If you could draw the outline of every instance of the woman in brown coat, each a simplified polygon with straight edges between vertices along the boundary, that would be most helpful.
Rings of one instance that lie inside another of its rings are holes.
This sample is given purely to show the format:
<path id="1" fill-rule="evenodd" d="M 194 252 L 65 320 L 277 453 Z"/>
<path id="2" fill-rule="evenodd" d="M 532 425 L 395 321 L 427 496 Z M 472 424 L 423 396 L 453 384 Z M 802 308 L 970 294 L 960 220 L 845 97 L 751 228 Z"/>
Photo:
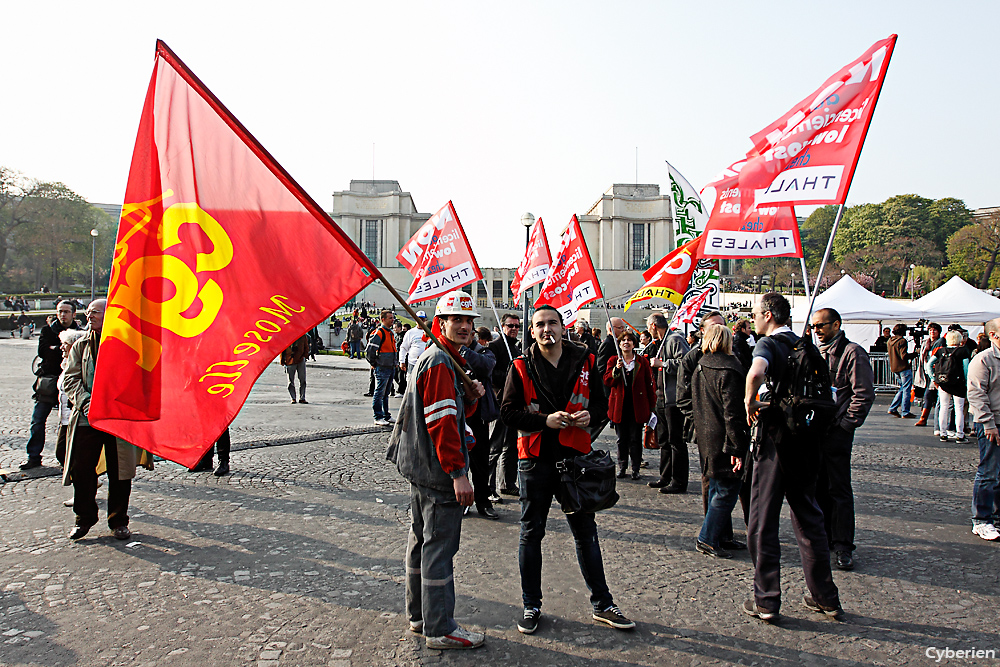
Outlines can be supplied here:
<path id="1" fill-rule="evenodd" d="M 632 480 L 640 479 L 639 467 L 641 462 L 643 427 L 650 417 L 655 398 L 655 386 L 649 361 L 644 357 L 634 353 L 639 341 L 632 331 L 625 331 L 617 338 L 622 357 L 610 356 L 603 381 L 610 389 L 608 417 L 617 432 L 618 440 L 619 479 L 626 476 L 630 456 L 632 463 Z"/>

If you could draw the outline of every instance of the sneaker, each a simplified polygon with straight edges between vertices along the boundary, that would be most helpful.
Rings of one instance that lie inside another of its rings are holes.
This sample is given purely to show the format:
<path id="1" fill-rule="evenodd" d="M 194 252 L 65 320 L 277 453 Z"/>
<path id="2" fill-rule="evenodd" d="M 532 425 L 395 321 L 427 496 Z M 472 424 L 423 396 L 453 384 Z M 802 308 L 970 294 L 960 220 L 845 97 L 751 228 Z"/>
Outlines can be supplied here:
<path id="1" fill-rule="evenodd" d="M 804 607 L 814 612 L 821 613 L 838 620 L 843 617 L 844 611 L 839 602 L 834 606 L 823 605 L 817 602 L 811 597 L 807 595 L 803 597 L 802 602 Z"/>
<path id="2" fill-rule="evenodd" d="M 419 635 L 423 633 L 423 621 L 421 620 L 413 621 L 415 620 L 409 620 L 409 630 L 414 633 Z"/>
<path id="3" fill-rule="evenodd" d="M 716 548 L 696 538 L 696 550 L 701 553 L 720 559 L 730 559 L 734 556 L 729 552 L 721 547 Z"/>
<path id="4" fill-rule="evenodd" d="M 938 436 L 940 435 L 940 431 L 938 429 L 934 429 L 933 434 L 934 436 Z"/>
<path id="5" fill-rule="evenodd" d="M 631 629 L 635 627 L 635 623 L 624 616 L 616 605 L 613 605 L 600 612 L 594 611 L 592 618 L 595 620 L 601 622 L 618 629 Z"/>
<path id="6" fill-rule="evenodd" d="M 437 637 L 426 637 L 426 644 L 427 648 L 440 650 L 449 649 L 471 649 L 481 647 L 485 642 L 485 633 L 471 632 L 459 626 L 448 635 Z"/>
<path id="7" fill-rule="evenodd" d="M 897 418 L 901 418 L 901 414 L 896 410 L 891 410 L 887 411 L 888 416 L 889 415 Z"/>
<path id="8" fill-rule="evenodd" d="M 945 433 L 941 433 L 940 436 L 939 440 L 942 442 L 948 442 L 949 439 L 947 434 Z"/>
<path id="9" fill-rule="evenodd" d="M 493 504 L 502 504 L 503 500 L 498 494 L 494 493 L 487 497 L 489 501 Z"/>
<path id="10" fill-rule="evenodd" d="M 989 541 L 994 541 L 1000 538 L 1000 532 L 992 523 L 978 523 L 973 526 L 972 532 L 983 539 Z"/>
<path id="11" fill-rule="evenodd" d="M 539 608 L 533 607 L 526 607 L 523 612 L 523 618 L 517 621 L 517 629 L 523 634 L 533 634 L 537 628 L 541 613 Z"/>
<path id="12" fill-rule="evenodd" d="M 383 418 L 375 418 L 373 422 L 374 425 L 379 426 L 386 426 L 390 425 L 390 423 L 387 419 Z"/>
<path id="13" fill-rule="evenodd" d="M 396 419 L 394 417 L 390 416 L 384 419 L 390 424 L 392 424 L 396 423 Z"/>
<path id="14" fill-rule="evenodd" d="M 955 442 L 958 443 L 964 443 L 968 442 L 968 438 L 964 435 L 960 435 L 955 438 Z"/>
<path id="15" fill-rule="evenodd" d="M 754 600 L 748 600 L 743 603 L 742 610 L 749 615 L 758 618 L 763 621 L 768 622 L 772 621 L 778 617 L 778 613 L 776 612 L 768 611 L 757 606 Z"/>

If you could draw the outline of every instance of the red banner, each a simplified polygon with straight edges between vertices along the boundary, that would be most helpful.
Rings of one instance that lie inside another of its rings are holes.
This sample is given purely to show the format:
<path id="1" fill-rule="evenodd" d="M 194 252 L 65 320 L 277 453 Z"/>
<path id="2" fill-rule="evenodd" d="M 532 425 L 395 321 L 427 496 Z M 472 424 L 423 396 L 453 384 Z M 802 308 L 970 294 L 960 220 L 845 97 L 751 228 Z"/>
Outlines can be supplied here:
<path id="1" fill-rule="evenodd" d="M 156 58 L 138 130 L 117 237 L 101 345 L 89 413 L 90 424 L 163 457 L 191 468 L 237 415 L 258 376 L 279 353 L 373 280 L 374 267 L 367 258 L 163 42 L 157 42 Z"/>
<path id="2" fill-rule="evenodd" d="M 741 214 L 741 191 L 739 187 L 739 175 L 746 163 L 744 159 L 728 167 L 717 180 L 707 185 L 701 192 L 703 203 L 712 211 L 703 234 L 704 241 L 700 253 L 701 257 L 714 259 L 770 257 L 803 257 L 798 225 L 793 206 L 758 204 L 747 217 Z M 753 202 L 753 193 L 744 193 Z"/>
<path id="3" fill-rule="evenodd" d="M 544 282 L 552 261 L 542 220 L 540 216 L 532 226 L 525 255 L 519 265 L 514 278 L 511 282 L 510 289 L 513 295 L 513 304 L 519 307 L 521 294 L 533 285 Z"/>
<path id="4" fill-rule="evenodd" d="M 573 215 L 568 227 L 562 236 L 554 262 L 541 288 L 539 297 L 535 302 L 535 306 L 546 304 L 553 306 L 561 312 L 565 327 L 573 324 L 581 307 L 603 296 L 577 217 Z"/>
<path id="5" fill-rule="evenodd" d="M 878 41 L 860 57 L 829 78 L 817 91 L 796 105 L 778 120 L 751 137 L 755 147 L 747 154 L 748 161 L 739 176 L 740 187 L 746 189 L 743 200 L 744 217 L 748 215 L 751 202 L 761 205 L 840 204 L 844 202 L 884 79 L 897 36 Z"/>
<path id="6" fill-rule="evenodd" d="M 432 299 L 482 279 L 482 275 L 451 200 L 427 221 L 402 248 L 396 257 L 415 277 L 409 291 L 407 302 L 411 304 Z"/>
<path id="7" fill-rule="evenodd" d="M 647 282 L 625 302 L 624 309 L 626 313 L 633 303 L 652 299 L 665 299 L 675 304 L 680 304 L 690 283 L 692 275 L 697 267 L 703 236 L 699 236 L 666 255 L 643 274 Z"/>

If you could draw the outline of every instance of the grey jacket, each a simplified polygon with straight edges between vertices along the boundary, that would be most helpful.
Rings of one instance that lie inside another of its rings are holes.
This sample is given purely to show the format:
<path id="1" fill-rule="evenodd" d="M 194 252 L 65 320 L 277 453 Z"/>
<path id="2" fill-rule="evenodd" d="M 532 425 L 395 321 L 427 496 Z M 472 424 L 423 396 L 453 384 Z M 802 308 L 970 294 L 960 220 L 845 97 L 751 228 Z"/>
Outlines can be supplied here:
<path id="1" fill-rule="evenodd" d="M 967 386 L 967 398 L 975 423 L 981 424 L 987 429 L 996 429 L 1000 415 L 1000 352 L 992 343 L 989 348 L 978 354 L 969 362 Z"/>
<path id="2" fill-rule="evenodd" d="M 863 424 L 873 404 L 875 396 L 873 372 L 868 355 L 861 346 L 848 340 L 842 332 L 830 345 L 822 345 L 820 349 L 830 368 L 831 383 L 836 392 L 836 401 L 837 409 L 833 422 L 833 426 L 838 426 L 851 433 Z"/>
<path id="3" fill-rule="evenodd" d="M 654 357 L 664 362 L 663 367 L 655 369 L 656 373 L 657 399 L 657 406 L 671 406 L 676 404 L 676 389 L 678 372 L 683 358 L 691 348 L 680 333 L 672 332 L 667 335 Z"/>
<path id="4" fill-rule="evenodd" d="M 468 474 L 469 464 L 463 385 L 455 372 L 447 353 L 435 345 L 429 345 L 419 359 L 409 380 L 397 421 L 393 430 L 386 458 L 395 463 L 401 475 L 415 485 L 433 488 L 446 492 L 454 492 L 453 479 Z M 425 419 L 425 407 L 422 394 L 418 389 L 421 376 L 431 368 L 443 364 L 454 379 L 453 393 L 438 397 L 439 400 L 454 400 L 459 434 L 462 440 L 461 451 L 465 461 L 464 467 L 450 474 L 445 472 L 438 458 L 437 448 L 428 431 Z"/>

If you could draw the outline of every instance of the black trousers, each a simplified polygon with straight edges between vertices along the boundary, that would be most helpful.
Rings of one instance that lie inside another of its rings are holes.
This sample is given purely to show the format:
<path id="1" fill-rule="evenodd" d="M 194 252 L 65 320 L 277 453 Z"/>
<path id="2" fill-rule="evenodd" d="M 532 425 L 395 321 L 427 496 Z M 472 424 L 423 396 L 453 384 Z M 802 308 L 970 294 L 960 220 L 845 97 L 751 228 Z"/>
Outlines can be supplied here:
<path id="1" fill-rule="evenodd" d="M 642 459 L 642 444 L 644 424 L 636 423 L 634 419 L 623 418 L 621 423 L 613 425 L 617 434 L 618 458 L 619 469 L 624 470 L 628 467 L 629 460 L 631 457 L 631 469 L 633 473 L 637 473 Z"/>
<path id="2" fill-rule="evenodd" d="M 668 406 L 658 406 L 655 411 L 657 418 L 656 433 L 660 451 L 660 459 L 659 470 L 661 482 L 685 490 L 688 484 L 688 470 L 689 462 L 687 446 L 684 439 L 683 426 L 683 415 L 675 405 Z"/>
<path id="3" fill-rule="evenodd" d="M 104 451 L 108 478 L 108 525 L 113 530 L 120 526 L 128 526 L 129 520 L 127 513 L 131 487 L 131 480 L 119 480 L 117 444 L 116 437 L 85 425 L 76 425 L 72 444 L 70 465 L 74 491 L 74 512 L 76 516 L 76 525 L 89 527 L 98 523 L 98 507 L 96 499 L 98 477 L 96 473 L 96 469 L 102 450 Z"/>
<path id="4" fill-rule="evenodd" d="M 765 434 L 755 453 L 748 532 L 748 548 L 754 564 L 754 594 L 757 605 L 764 610 L 779 612 L 781 602 L 779 525 L 783 501 L 787 499 L 790 509 L 792 525 L 799 549 L 806 585 L 812 597 L 820 604 L 834 606 L 839 604 L 839 592 L 832 578 L 829 550 L 822 512 L 815 498 L 816 470 L 798 469 L 792 475 L 782 469 L 772 435 Z M 789 446 L 792 450 L 808 448 L 811 443 L 801 443 L 800 447 Z"/>
<path id="5" fill-rule="evenodd" d="M 231 447 L 231 438 L 228 426 L 216 443 L 210 447 L 196 467 L 211 467 L 213 459 L 213 451 L 217 451 L 219 463 L 229 463 Z"/>
<path id="6" fill-rule="evenodd" d="M 851 480 L 851 462 L 854 434 L 839 427 L 834 427 L 827 436 L 822 445 L 822 462 L 817 483 L 817 500 L 824 514 L 825 526 L 831 551 L 852 551 L 856 548 L 854 543 L 855 531 L 855 522 L 854 499 Z"/>
<path id="7" fill-rule="evenodd" d="M 493 430 L 489 440 L 490 444 L 488 462 L 490 472 L 489 485 L 491 493 L 495 493 L 498 488 L 502 491 L 513 491 L 517 486 L 518 457 L 517 446 L 517 429 L 507 427 L 499 418 L 494 423 Z"/>
<path id="8" fill-rule="evenodd" d="M 490 485 L 490 474 L 489 457 L 490 453 L 489 432 L 489 426 L 477 417 L 470 417 L 467 422 L 472 430 L 476 441 L 475 445 L 469 452 L 469 459 L 471 478 L 474 489 L 474 500 L 477 508 L 491 507 L 492 503 L 488 499 L 491 492 Z"/>

